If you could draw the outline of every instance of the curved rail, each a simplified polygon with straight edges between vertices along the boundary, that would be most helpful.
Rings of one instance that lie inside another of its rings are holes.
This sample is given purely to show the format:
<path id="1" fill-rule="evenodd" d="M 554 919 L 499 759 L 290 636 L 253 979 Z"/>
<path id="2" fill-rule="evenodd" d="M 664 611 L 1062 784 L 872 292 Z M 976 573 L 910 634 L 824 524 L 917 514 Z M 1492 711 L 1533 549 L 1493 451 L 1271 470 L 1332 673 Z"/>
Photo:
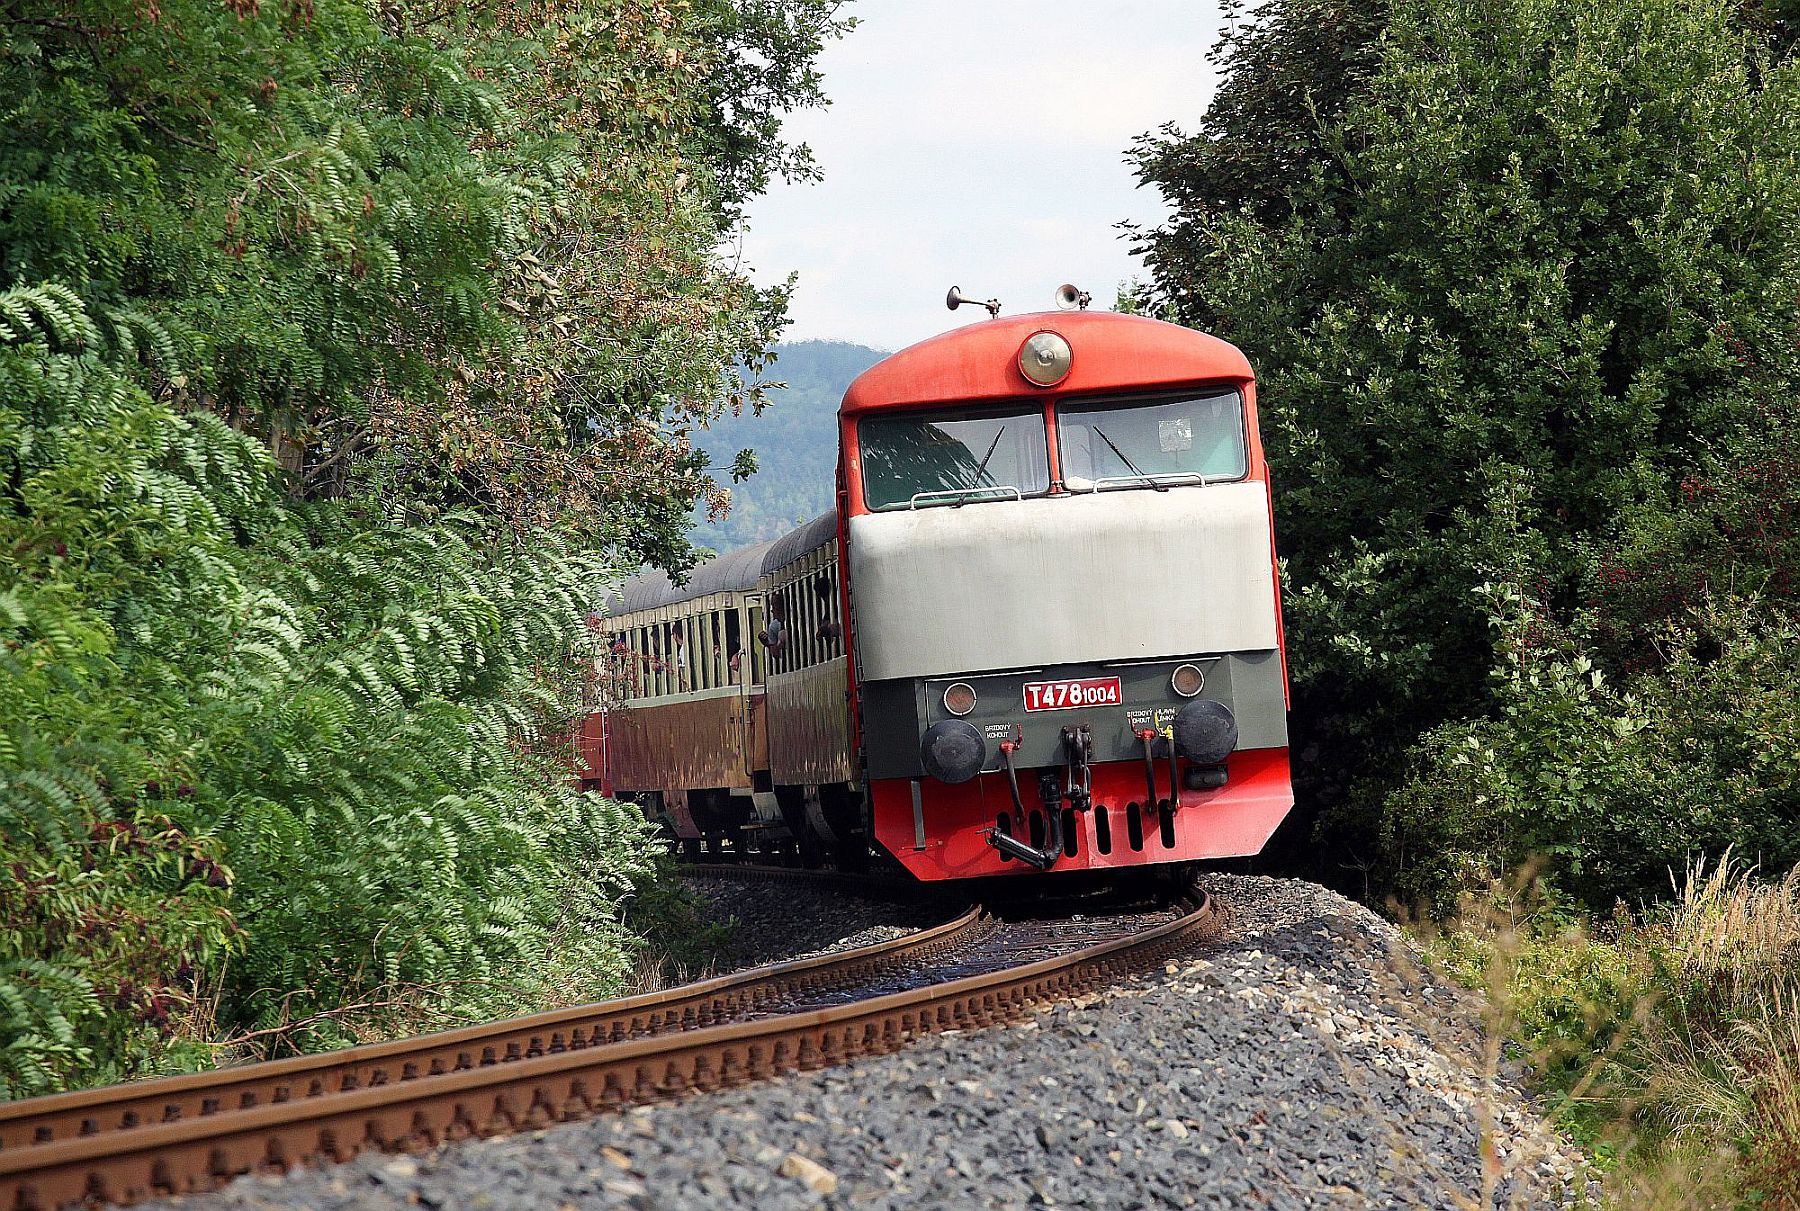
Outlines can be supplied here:
<path id="1" fill-rule="evenodd" d="M 700 1016 L 711 995 L 733 996 L 748 1009 L 776 978 L 798 979 L 813 989 L 832 982 L 851 964 L 882 967 L 946 949 L 984 920 L 976 908 L 936 929 L 821 959 L 802 960 L 641 997 L 354 1050 L 377 1062 L 357 1067 L 346 1052 L 0 1106 L 10 1130 L 0 1154 L 0 1208 L 42 1211 L 85 1201 L 129 1202 L 214 1188 L 236 1176 L 320 1160 L 346 1161 L 365 1149 L 416 1151 L 449 1140 L 543 1127 L 622 1107 L 895 1050 L 919 1034 L 1009 1020 L 1036 1001 L 1079 994 L 1218 932 L 1216 913 L 1198 891 L 1183 916 L 1139 934 L 1019 966 L 816 1010 L 709 1026 Z M 142 1103 L 134 1125 L 99 1128 L 101 1107 L 121 1107 L 126 1100 Z M 226 1112 L 221 1084 L 258 1097 Z M 348 1074 L 330 1091 L 301 1074 L 316 1071 Z M 281 1084 L 257 1084 L 256 1068 L 282 1067 Z M 179 1105 L 175 1116 L 144 1122 L 145 1109 Z M 623 1022 L 648 1024 L 660 1019 L 664 1032 L 632 1034 Z M 77 1123 L 74 1136 L 42 1133 L 54 1123 Z M 575 1044 L 576 1020 L 584 1022 L 585 1044 Z"/>
<path id="2" fill-rule="evenodd" d="M 340 1094 L 370 1087 L 617 1042 L 627 1038 L 709 1026 L 821 989 L 852 984 L 903 963 L 928 959 L 964 942 L 983 927 L 980 909 L 972 907 L 944 924 L 850 950 L 766 965 L 664 990 L 409 1038 L 260 1063 L 0 1104 L 0 1182 L 26 1147 L 244 1111 L 255 1107 Z"/>

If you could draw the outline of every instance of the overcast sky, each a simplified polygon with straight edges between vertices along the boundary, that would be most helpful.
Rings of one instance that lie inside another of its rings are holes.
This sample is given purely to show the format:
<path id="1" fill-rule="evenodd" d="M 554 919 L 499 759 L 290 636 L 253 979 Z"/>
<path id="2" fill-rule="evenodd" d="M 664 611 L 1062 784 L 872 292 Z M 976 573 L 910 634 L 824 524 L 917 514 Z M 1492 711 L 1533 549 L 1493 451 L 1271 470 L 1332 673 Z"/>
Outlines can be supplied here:
<path id="1" fill-rule="evenodd" d="M 1110 306 L 1121 283 L 1142 272 L 1114 224 L 1127 218 L 1152 224 L 1163 216 L 1159 194 L 1137 185 L 1123 156 L 1135 136 L 1171 121 L 1192 130 L 1210 98 L 1214 78 L 1205 58 L 1221 22 L 1215 1 L 1114 3 L 1066 0 L 862 0 L 851 7 L 862 23 L 843 40 L 828 47 L 821 62 L 831 108 L 794 115 L 786 126 L 790 137 L 811 145 L 825 179 L 810 185 L 777 185 L 751 208 L 742 254 L 759 281 L 772 281 L 793 269 L 800 274 L 786 339 L 841 338 L 890 350 L 986 315 L 978 308 L 947 312 L 942 298 L 952 284 L 972 297 L 999 297 L 1007 315 L 1049 309 L 1056 285 L 1068 280 L 1093 293 L 1095 307 Z"/>

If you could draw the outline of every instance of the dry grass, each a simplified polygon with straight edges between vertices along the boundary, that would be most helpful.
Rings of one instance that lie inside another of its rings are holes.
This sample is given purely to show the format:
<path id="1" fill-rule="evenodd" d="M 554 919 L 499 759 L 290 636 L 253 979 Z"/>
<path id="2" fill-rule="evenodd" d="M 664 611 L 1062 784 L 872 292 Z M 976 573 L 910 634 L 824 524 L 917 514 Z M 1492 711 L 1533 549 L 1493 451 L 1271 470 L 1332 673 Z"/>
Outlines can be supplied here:
<path id="1" fill-rule="evenodd" d="M 1465 982 L 1487 992 L 1491 1028 L 1522 1043 L 1545 1082 L 1551 1113 L 1607 1165 L 1605 1205 L 1631 1211 L 1740 1205 L 1800 1209 L 1800 869 L 1771 880 L 1727 855 L 1716 864 L 1691 867 L 1673 902 L 1637 921 L 1622 913 L 1613 922 L 1573 923 L 1556 917 L 1534 899 L 1529 877 L 1469 908 L 1453 928 L 1429 940 L 1431 951 Z"/>
<path id="2" fill-rule="evenodd" d="M 1668 948 L 1678 958 L 1682 975 L 1703 982 L 1733 1000 L 1745 999 L 1790 982 L 1800 961 L 1800 867 L 1773 881 L 1759 879 L 1755 869 L 1733 861 L 1729 850 L 1709 872 L 1703 860 L 1691 867 L 1667 921 Z"/>

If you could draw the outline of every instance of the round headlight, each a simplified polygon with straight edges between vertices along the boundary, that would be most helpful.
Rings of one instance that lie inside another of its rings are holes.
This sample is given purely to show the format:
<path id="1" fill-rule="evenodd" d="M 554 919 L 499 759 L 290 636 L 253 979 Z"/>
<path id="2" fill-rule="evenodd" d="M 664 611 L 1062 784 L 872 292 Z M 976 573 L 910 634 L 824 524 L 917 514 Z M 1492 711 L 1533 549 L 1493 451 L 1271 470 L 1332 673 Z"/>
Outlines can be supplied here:
<path id="1" fill-rule="evenodd" d="M 1057 333 L 1045 331 L 1033 334 L 1021 346 L 1018 359 L 1021 372 L 1028 381 L 1040 386 L 1052 386 L 1062 381 L 1069 373 L 1072 361 L 1072 351 L 1068 342 Z"/>
<path id="2" fill-rule="evenodd" d="M 1177 666 L 1171 677 L 1171 685 L 1175 693 L 1183 697 L 1192 697 L 1200 693 L 1204 686 L 1204 674 L 1200 667 L 1194 664 L 1188 663 Z"/>
<path id="3" fill-rule="evenodd" d="M 977 697 L 973 688 L 965 683 L 955 683 L 946 688 L 943 695 L 943 705 L 950 714 L 960 717 L 968 714 L 974 709 Z"/>

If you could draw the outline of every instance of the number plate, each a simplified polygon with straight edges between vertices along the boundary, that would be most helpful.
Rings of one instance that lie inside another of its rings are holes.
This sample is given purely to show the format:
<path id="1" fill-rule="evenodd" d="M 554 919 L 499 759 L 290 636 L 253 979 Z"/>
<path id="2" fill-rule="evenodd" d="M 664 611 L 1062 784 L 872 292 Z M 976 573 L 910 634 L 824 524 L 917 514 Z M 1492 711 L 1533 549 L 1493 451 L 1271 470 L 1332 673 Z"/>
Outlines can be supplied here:
<path id="1" fill-rule="evenodd" d="M 1122 702 L 1122 691 L 1120 678 L 1075 679 L 1028 683 L 1024 687 L 1024 708 L 1029 712 L 1100 706 L 1116 706 Z"/>

